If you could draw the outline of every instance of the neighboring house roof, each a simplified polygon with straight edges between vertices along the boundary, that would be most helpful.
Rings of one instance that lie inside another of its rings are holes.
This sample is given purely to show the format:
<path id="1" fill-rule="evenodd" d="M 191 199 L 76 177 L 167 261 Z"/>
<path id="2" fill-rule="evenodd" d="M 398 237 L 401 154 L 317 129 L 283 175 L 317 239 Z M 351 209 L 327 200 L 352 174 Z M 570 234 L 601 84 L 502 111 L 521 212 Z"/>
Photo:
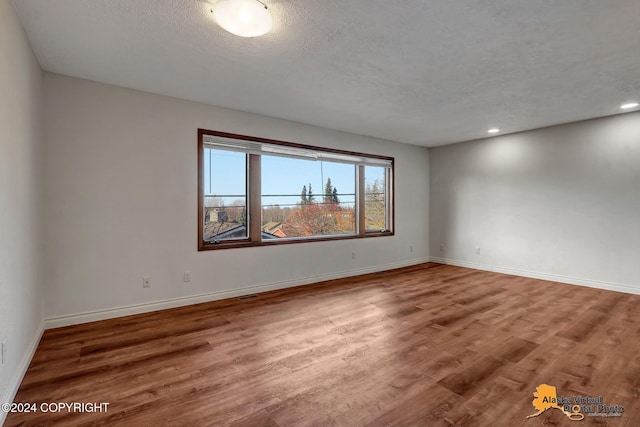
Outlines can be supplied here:
<path id="1" fill-rule="evenodd" d="M 282 238 L 287 237 L 285 233 L 280 229 L 279 229 L 270 234 L 272 234 L 280 238 Z"/>
<path id="2" fill-rule="evenodd" d="M 235 238 L 241 238 L 247 236 L 246 226 L 241 224 L 233 223 L 223 223 L 218 232 L 219 223 L 208 223 L 205 227 L 205 231 L 204 240 L 211 241 L 215 239 L 219 240 Z M 285 237 L 283 232 L 281 236 L 262 231 L 261 233 L 262 239 L 273 239 Z"/>
<path id="3" fill-rule="evenodd" d="M 220 240 L 224 239 L 237 238 L 242 238 L 247 236 L 246 226 L 237 224 L 235 224 L 236 226 L 223 232 L 218 233 L 216 237 L 215 233 L 211 238 L 215 237 Z"/>
<path id="4" fill-rule="evenodd" d="M 221 224 L 217 222 L 206 222 L 204 229 L 204 240 L 213 240 L 214 236 L 218 235 L 218 238 L 224 234 L 245 226 L 241 224 L 235 223 L 225 223 Z M 238 230 L 239 233 L 242 230 Z"/>
<path id="5" fill-rule="evenodd" d="M 262 226 L 262 231 L 273 235 L 281 238 L 286 237 L 286 235 L 282 230 L 281 228 L 283 224 L 281 222 L 277 222 L 271 221 L 273 222 L 269 222 Z"/>
<path id="6" fill-rule="evenodd" d="M 281 223 L 279 222 L 275 222 L 271 221 L 273 222 L 269 222 L 263 225 L 261 229 L 263 231 L 271 233 L 273 231 L 277 229 L 281 226 Z"/>

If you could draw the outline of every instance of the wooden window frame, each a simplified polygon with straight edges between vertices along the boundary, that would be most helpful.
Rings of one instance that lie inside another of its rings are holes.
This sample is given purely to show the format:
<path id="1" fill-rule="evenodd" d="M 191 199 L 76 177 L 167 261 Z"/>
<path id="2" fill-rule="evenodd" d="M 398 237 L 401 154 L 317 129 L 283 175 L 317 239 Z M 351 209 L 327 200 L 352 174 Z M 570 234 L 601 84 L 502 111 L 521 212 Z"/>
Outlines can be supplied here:
<path id="1" fill-rule="evenodd" d="M 198 220 L 197 225 L 198 251 L 293 244 L 328 241 L 393 236 L 395 228 L 395 159 L 390 157 L 302 144 L 263 138 L 204 129 L 198 129 Z M 248 237 L 244 239 L 232 240 L 215 243 L 204 240 L 204 139 L 205 135 L 221 137 L 316 151 L 390 161 L 391 165 L 389 173 L 390 181 L 385 189 L 391 193 L 388 197 L 389 230 L 380 231 L 372 230 L 366 230 L 365 207 L 365 199 L 364 165 L 353 164 L 356 168 L 356 182 L 357 194 L 355 206 L 357 222 L 356 227 L 356 233 L 347 235 L 313 236 L 290 238 L 279 240 L 261 240 L 261 220 L 254 221 L 252 218 L 261 218 L 261 156 L 257 154 L 247 154 L 247 213 Z"/>

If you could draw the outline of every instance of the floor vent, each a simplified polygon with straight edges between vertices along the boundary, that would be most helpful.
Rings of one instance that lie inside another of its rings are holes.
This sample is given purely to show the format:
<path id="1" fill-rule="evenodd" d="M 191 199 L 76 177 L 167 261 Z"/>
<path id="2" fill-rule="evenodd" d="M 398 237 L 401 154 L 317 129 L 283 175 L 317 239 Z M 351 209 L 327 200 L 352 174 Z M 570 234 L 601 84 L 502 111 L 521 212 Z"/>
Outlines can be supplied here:
<path id="1" fill-rule="evenodd" d="M 237 300 L 244 301 L 242 300 L 247 300 L 257 298 L 258 296 L 254 294 L 250 295 L 248 295 L 237 297 Z"/>

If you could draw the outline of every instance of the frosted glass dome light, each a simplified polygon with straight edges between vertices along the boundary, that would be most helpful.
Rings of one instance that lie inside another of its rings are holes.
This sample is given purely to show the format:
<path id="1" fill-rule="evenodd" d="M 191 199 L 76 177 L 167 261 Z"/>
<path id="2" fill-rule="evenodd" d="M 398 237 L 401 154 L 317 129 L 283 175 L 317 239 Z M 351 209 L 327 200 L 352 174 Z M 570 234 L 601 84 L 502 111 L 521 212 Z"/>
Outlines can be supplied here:
<path id="1" fill-rule="evenodd" d="M 256 0 L 219 0 L 212 10 L 215 20 L 222 28 L 231 33 L 243 37 L 253 37 L 260 36 L 266 33 L 271 29 L 273 22 L 272 17 L 266 5 Z"/>

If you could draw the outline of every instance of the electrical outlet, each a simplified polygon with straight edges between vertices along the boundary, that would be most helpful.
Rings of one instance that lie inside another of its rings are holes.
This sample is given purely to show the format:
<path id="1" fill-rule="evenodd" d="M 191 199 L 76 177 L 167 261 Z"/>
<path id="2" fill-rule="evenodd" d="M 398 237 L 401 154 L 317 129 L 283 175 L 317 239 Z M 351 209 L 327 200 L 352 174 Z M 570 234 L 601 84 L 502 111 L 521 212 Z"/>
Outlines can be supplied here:
<path id="1" fill-rule="evenodd" d="M 475 249 L 475 253 L 477 254 L 480 254 L 481 253 L 481 249 L 482 248 L 478 247 Z"/>
<path id="2" fill-rule="evenodd" d="M 355 260 L 356 258 L 356 253 L 354 252 L 352 252 L 352 259 Z"/>
<path id="3" fill-rule="evenodd" d="M 185 270 L 184 273 L 183 278 L 184 282 L 190 282 L 191 280 L 191 272 L 189 270 Z"/>
<path id="4" fill-rule="evenodd" d="M 414 252 L 414 248 L 413 245 L 412 246 L 411 244 L 409 248 L 410 252 Z"/>
<path id="5" fill-rule="evenodd" d="M 440 247 L 440 252 L 444 252 L 444 244 L 441 244 Z"/>
<path id="6" fill-rule="evenodd" d="M 143 279 L 143 288 L 150 288 L 151 286 L 151 277 L 149 276 L 144 276 Z"/>
<path id="7" fill-rule="evenodd" d="M 2 342 L 0 347 L 1 359 L 1 364 L 4 364 L 7 358 L 7 341 L 5 340 L 3 341 Z"/>

